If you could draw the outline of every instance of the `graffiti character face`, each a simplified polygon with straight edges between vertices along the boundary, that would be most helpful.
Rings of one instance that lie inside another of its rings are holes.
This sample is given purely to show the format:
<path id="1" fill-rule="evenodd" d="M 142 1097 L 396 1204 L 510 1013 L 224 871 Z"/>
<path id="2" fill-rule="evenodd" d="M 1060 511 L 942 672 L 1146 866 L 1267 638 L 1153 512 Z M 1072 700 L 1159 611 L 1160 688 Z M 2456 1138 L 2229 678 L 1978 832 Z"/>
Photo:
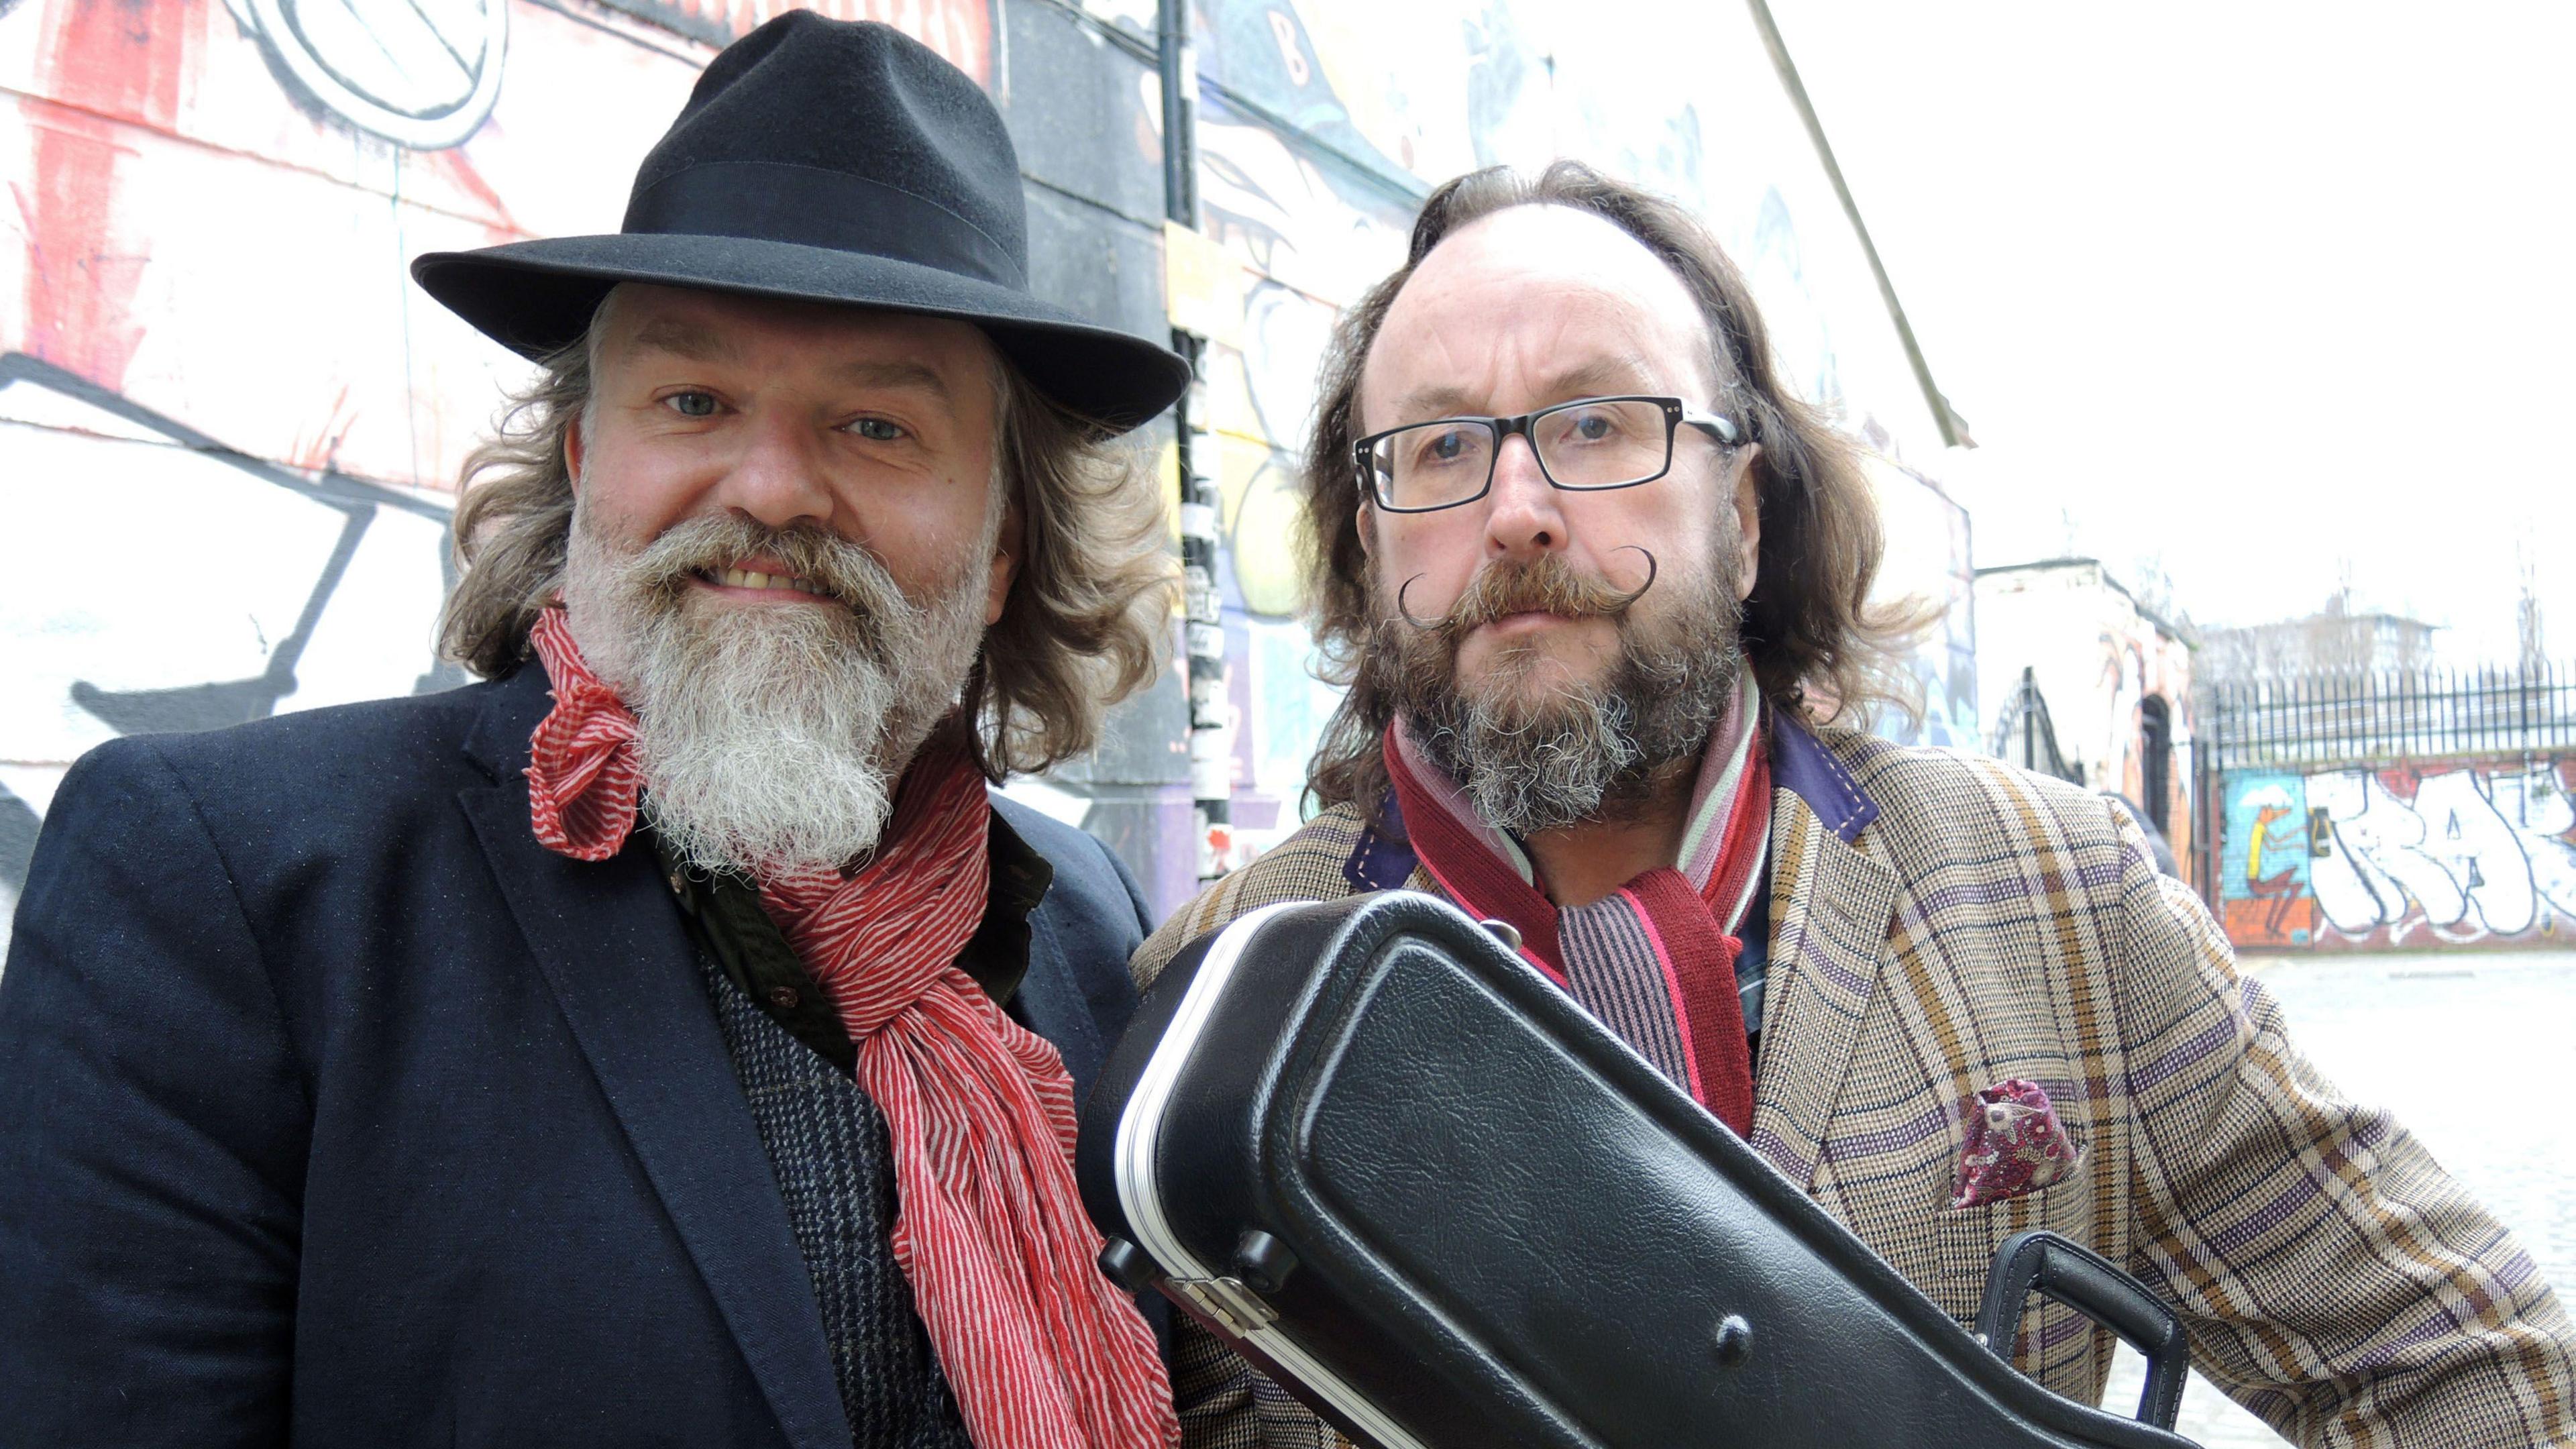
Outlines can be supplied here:
<path id="1" fill-rule="evenodd" d="M 604 308 L 592 405 L 568 445 L 568 463 L 589 525 L 614 552 L 638 551 L 676 525 L 698 518 L 732 517 L 773 530 L 820 529 L 862 547 L 910 600 L 946 596 L 970 573 L 981 574 L 987 625 L 999 617 L 1017 559 L 1017 532 L 1007 519 L 990 551 L 998 413 L 995 353 L 980 331 L 965 322 L 651 286 L 626 286 Z M 753 554 L 702 570 L 692 582 L 708 598 L 738 609 L 831 607 L 778 557 Z"/>
<path id="2" fill-rule="evenodd" d="M 1617 394 L 1675 395 L 1701 409 L 1718 397 L 1712 350 L 1698 309 L 1679 278 L 1630 237 L 1603 218 L 1557 206 L 1508 209 L 1464 228 L 1434 249 L 1396 298 L 1367 357 L 1359 398 L 1364 432 L 1450 416 L 1514 414 L 1581 397 Z M 1641 586 L 1651 553 L 1656 586 L 1626 612 L 1642 625 L 1702 592 L 1729 552 L 1732 596 L 1739 601 L 1753 588 L 1759 531 L 1749 447 L 1727 450 L 1694 429 L 1683 429 L 1667 475 L 1641 487 L 1572 493 L 1550 486 L 1525 438 L 1505 440 L 1486 497 L 1432 514 L 1378 514 L 1363 503 L 1361 525 L 1382 591 L 1419 619 L 1444 616 L 1484 570 L 1507 571 L 1550 563 L 1618 594 Z M 1533 609 L 1478 624 L 1457 640 L 1457 685 L 1470 694 L 1507 687 L 1526 698 L 1605 682 L 1623 650 L 1615 615 Z"/>

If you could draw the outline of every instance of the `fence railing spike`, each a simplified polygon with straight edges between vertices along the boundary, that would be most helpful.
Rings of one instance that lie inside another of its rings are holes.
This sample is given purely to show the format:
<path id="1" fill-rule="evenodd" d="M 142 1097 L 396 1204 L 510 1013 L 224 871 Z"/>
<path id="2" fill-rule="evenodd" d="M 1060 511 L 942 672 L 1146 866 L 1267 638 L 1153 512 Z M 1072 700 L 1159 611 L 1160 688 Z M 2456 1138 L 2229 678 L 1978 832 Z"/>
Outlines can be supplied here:
<path id="1" fill-rule="evenodd" d="M 2192 728 L 2212 771 L 2258 767 L 2334 768 L 2385 760 L 2540 752 L 2576 745 L 2576 673 L 2567 660 L 2508 665 L 2497 661 L 2433 664 L 2401 669 L 2346 663 L 2308 671 L 2213 682 L 2198 688 Z M 2035 712 L 2021 706 L 2017 744 L 2048 754 L 2044 703 Z M 2034 760 L 2034 764 L 2066 766 L 2064 761 Z"/>

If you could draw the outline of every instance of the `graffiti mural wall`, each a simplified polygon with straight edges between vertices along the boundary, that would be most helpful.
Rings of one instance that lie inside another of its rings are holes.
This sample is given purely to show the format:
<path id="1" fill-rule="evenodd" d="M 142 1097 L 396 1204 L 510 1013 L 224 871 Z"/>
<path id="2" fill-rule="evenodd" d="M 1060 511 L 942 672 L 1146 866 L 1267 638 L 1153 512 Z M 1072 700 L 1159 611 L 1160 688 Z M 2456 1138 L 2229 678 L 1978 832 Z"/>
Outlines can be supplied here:
<path id="1" fill-rule="evenodd" d="M 2389 947 L 2576 941 L 2576 758 L 2518 757 L 2302 772 L 2234 771 L 2224 777 L 2222 921 L 2239 948 Z"/>
<path id="2" fill-rule="evenodd" d="M 491 0 L 410 9 L 319 12 L 257 0 L 21 0 L 0 18 L 0 552 L 13 580 L 0 602 L 0 912 L 13 903 L 43 810 L 72 758 L 117 733 L 214 727 L 275 713 L 462 682 L 432 657 L 432 622 L 449 575 L 447 494 L 463 455 L 519 367 L 410 289 L 403 265 L 416 252 L 595 226 L 622 206 L 619 181 L 652 138 L 609 118 L 673 110 L 697 70 L 685 44 L 644 26 Z"/>
<path id="3" fill-rule="evenodd" d="M 404 268 L 419 252 L 616 228 L 634 168 L 721 42 L 776 13 L 775 0 L 448 0 L 428 6 L 299 7 L 279 0 L 19 0 L 0 6 L 0 553 L 14 583 L 0 594 L 0 940 L 50 798 L 73 758 L 118 733 L 211 727 L 299 709 L 463 683 L 432 655 L 435 613 L 451 574 L 447 522 L 459 464 L 526 368 L 416 292 Z M 1022 0 L 824 0 L 827 14 L 894 21 L 1002 95 L 1032 174 L 1033 267 L 1042 291 L 1098 320 L 1159 336 L 1160 138 L 1093 98 L 1136 95 L 1152 64 L 1084 42 L 1063 6 Z M 1041 802 L 1113 840 L 1165 905 L 1192 889 L 1182 707 L 1174 685 L 1122 712 L 1116 737 Z M 1011 26 L 1024 44 L 1015 105 L 1000 72 Z"/>

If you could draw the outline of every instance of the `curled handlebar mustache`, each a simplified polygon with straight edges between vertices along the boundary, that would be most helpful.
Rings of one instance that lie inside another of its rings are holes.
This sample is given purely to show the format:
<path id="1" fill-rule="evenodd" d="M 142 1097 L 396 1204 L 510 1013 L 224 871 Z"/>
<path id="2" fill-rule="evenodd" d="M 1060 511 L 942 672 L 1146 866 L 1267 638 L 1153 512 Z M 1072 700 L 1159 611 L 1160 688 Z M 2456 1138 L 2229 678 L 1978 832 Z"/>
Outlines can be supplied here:
<path id="1" fill-rule="evenodd" d="M 1611 552 L 1636 551 L 1646 558 L 1648 567 L 1645 579 L 1634 588 L 1602 601 L 1598 612 L 1604 614 L 1615 613 L 1632 605 L 1644 596 L 1655 584 L 1659 570 L 1657 558 L 1652 552 L 1639 545 L 1623 545 Z M 1412 615 L 1405 599 L 1412 584 L 1425 576 L 1417 573 L 1405 581 L 1398 592 L 1396 613 L 1407 623 L 1420 630 L 1433 631 L 1447 627 L 1451 621 L 1445 617 L 1425 620 Z"/>

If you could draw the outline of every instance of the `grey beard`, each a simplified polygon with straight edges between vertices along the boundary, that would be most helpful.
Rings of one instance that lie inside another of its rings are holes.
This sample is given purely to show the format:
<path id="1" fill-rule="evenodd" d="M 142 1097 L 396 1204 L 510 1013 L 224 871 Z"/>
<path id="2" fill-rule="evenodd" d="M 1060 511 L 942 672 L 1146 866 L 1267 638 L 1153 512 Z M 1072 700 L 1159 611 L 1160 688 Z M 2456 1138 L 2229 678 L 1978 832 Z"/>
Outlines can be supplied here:
<path id="1" fill-rule="evenodd" d="M 1450 619 L 1430 629 L 1414 624 L 1381 597 L 1373 658 L 1424 756 L 1455 780 L 1481 820 L 1520 836 L 1616 817 L 1644 799 L 1666 767 L 1701 754 L 1736 696 L 1744 665 L 1732 554 L 1721 545 L 1710 569 L 1659 608 L 1634 599 L 1614 611 L 1622 652 L 1599 684 L 1565 686 L 1533 699 L 1521 698 L 1535 656 L 1505 654 L 1476 694 L 1463 692 L 1457 678 L 1458 645 L 1475 617 L 1511 606 L 1497 599 L 1464 597 Z M 1587 585 L 1576 581 L 1558 585 L 1579 595 Z M 1509 582 L 1497 582 L 1502 595 L 1514 594 Z M 1512 602 L 1537 603 L 1526 593 Z"/>
<path id="2" fill-rule="evenodd" d="M 1524 835 L 1613 818 L 1642 797 L 1660 771 L 1703 751 L 1734 696 L 1742 662 L 1732 628 L 1726 630 L 1723 648 L 1641 651 L 1632 646 L 1611 679 L 1599 686 L 1562 691 L 1530 707 L 1447 691 L 1408 713 L 1424 756 L 1455 780 L 1480 818 L 1501 831 Z"/>
<path id="3" fill-rule="evenodd" d="M 1642 754 L 1634 738 L 1633 712 L 1623 698 L 1586 692 L 1545 717 L 1513 720 L 1483 701 L 1468 702 L 1438 723 L 1417 719 L 1418 743 L 1427 757 L 1457 781 L 1478 817 L 1498 829 L 1522 836 L 1600 817 L 1606 799 L 1635 774 Z"/>
<path id="4" fill-rule="evenodd" d="M 879 842 L 901 772 L 933 729 L 953 711 L 983 635 L 984 581 L 976 568 L 924 605 L 906 598 L 874 558 L 854 544 L 804 529 L 782 534 L 729 517 L 677 525 L 634 556 L 614 558 L 577 512 L 568 552 L 565 593 L 577 624 L 603 637 L 583 648 L 635 717 L 645 816 L 684 863 L 706 872 L 842 867 L 868 854 Z M 759 552 L 783 555 L 799 575 L 828 584 L 844 605 L 729 608 L 699 595 L 684 577 L 689 568 Z M 996 509 L 971 561 L 989 557 L 1001 520 Z"/>

